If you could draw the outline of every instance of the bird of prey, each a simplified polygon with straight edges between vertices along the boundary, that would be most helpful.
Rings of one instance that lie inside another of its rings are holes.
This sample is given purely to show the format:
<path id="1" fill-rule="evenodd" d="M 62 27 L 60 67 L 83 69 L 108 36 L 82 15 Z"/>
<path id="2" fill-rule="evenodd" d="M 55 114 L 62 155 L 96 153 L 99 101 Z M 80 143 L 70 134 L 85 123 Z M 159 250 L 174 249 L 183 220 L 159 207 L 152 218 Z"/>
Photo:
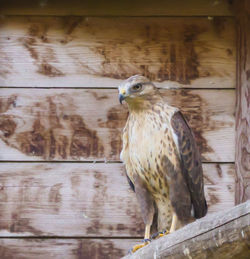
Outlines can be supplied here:
<path id="1" fill-rule="evenodd" d="M 200 155 L 195 140 L 193 133 L 182 113 L 176 108 L 167 104 L 163 99 L 159 90 L 146 77 L 139 75 L 135 75 L 124 81 L 119 87 L 119 100 L 121 104 L 124 99 L 128 105 L 129 115 L 123 133 L 123 147 L 121 153 L 121 159 L 125 165 L 128 180 L 131 187 L 135 192 L 145 225 L 145 240 L 150 239 L 150 228 L 155 218 L 158 232 L 165 231 L 172 232 L 181 227 L 198 218 L 205 216 L 207 212 L 207 206 L 204 193 L 203 174 Z"/>

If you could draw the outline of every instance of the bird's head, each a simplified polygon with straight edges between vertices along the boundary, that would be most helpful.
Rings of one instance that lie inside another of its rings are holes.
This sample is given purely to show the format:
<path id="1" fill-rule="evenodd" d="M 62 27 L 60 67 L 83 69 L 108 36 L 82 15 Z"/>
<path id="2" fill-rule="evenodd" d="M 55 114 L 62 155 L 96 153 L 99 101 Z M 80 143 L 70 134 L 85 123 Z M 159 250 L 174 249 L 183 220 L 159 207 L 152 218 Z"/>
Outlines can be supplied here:
<path id="1" fill-rule="evenodd" d="M 151 81 L 147 78 L 143 76 L 139 75 L 134 75 L 129 78 L 123 82 L 122 82 L 118 88 L 119 92 L 119 100 L 121 104 L 124 99 L 129 105 L 133 105 L 141 103 L 145 100 L 148 100 L 154 96 L 158 91 L 157 89 Z"/>

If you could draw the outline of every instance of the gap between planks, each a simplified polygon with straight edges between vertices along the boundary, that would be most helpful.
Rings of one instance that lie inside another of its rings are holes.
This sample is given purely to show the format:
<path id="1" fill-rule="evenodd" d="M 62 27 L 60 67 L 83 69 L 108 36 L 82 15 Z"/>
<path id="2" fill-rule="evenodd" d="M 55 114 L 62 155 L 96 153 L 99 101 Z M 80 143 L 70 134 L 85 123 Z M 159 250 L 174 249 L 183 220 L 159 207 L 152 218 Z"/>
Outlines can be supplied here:
<path id="1" fill-rule="evenodd" d="M 48 17 L 48 18 L 52 17 L 59 18 L 63 17 L 67 17 L 80 18 L 78 17 L 87 18 L 206 18 L 211 17 L 226 18 L 230 18 L 235 20 L 235 14 L 229 15 L 181 15 L 77 15 L 63 14 L 65 15 L 48 14 L 44 15 L 40 14 L 2 14 L 0 15 L 6 17 L 4 18 L 21 17 L 41 17 L 45 18 Z"/>
<path id="2" fill-rule="evenodd" d="M 117 87 L 40 87 L 32 86 L 34 87 L 19 86 L 21 87 L 15 86 L 0 86 L 0 89 L 67 89 L 71 90 L 75 89 L 90 90 L 110 90 L 117 89 Z M 234 92 L 236 88 L 201 88 L 195 87 L 197 88 L 187 87 L 173 87 L 167 88 L 161 87 L 157 87 L 158 89 L 169 90 L 234 90 Z M 119 87 L 119 84 L 118 85 Z"/>
<path id="3" fill-rule="evenodd" d="M 30 160 L 0 160 L 0 163 L 66 163 L 85 164 L 121 164 L 124 162 L 120 161 L 106 161 L 102 160 L 98 161 L 89 160 L 85 161 L 79 161 L 69 160 L 65 161 L 55 160 L 34 160 L 36 161 Z M 205 162 L 202 162 L 202 164 L 235 164 L 235 161 L 225 161 L 227 162 L 219 161 L 209 161 Z"/>
<path id="4" fill-rule="evenodd" d="M 93 239 L 108 240 L 112 239 L 117 240 L 124 240 L 128 239 L 133 240 L 143 239 L 143 236 L 139 237 L 127 236 L 106 236 L 7 236 L 9 237 L 4 236 L 0 236 L 0 240 L 3 239 L 79 239 Z"/>

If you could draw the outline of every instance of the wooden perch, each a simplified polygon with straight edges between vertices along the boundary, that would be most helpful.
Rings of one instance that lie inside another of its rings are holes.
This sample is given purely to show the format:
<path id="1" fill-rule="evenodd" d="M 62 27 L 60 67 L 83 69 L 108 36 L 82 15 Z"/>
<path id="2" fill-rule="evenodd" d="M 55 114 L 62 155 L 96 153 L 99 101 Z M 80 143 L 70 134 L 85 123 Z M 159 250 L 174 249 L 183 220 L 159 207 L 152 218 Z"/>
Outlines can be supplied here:
<path id="1" fill-rule="evenodd" d="M 244 258 L 250 258 L 250 200 L 229 210 L 209 215 L 186 226 L 172 234 L 163 237 L 153 241 L 148 245 L 132 255 L 128 255 L 122 258 L 125 259 L 136 259 L 140 258 L 147 259 L 172 258 L 176 259 L 183 258 L 195 259 L 206 258 L 210 259 L 215 258 L 224 259 L 235 258 L 239 259 Z"/>

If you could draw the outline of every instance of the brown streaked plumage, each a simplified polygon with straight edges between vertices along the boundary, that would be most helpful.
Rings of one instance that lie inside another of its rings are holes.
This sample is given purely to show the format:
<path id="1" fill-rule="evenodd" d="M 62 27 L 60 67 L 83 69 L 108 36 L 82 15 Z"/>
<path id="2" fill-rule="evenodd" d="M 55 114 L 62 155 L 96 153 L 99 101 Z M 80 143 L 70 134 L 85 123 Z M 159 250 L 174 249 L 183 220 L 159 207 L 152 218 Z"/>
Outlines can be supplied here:
<path id="1" fill-rule="evenodd" d="M 123 132 L 123 148 L 121 154 L 121 158 L 125 165 L 128 178 L 131 186 L 134 190 L 141 209 L 143 219 L 146 225 L 145 232 L 145 238 L 149 238 L 151 226 L 155 217 L 157 220 L 157 227 L 158 231 L 168 230 L 171 232 L 197 218 L 204 217 L 207 211 L 207 206 L 204 194 L 203 175 L 200 155 L 195 142 L 194 136 L 184 117 L 178 109 L 167 104 L 162 98 L 157 88 L 146 78 L 139 75 L 130 77 L 119 86 L 119 99 L 121 103 L 124 99 L 127 102 L 129 110 L 129 116 Z"/>

